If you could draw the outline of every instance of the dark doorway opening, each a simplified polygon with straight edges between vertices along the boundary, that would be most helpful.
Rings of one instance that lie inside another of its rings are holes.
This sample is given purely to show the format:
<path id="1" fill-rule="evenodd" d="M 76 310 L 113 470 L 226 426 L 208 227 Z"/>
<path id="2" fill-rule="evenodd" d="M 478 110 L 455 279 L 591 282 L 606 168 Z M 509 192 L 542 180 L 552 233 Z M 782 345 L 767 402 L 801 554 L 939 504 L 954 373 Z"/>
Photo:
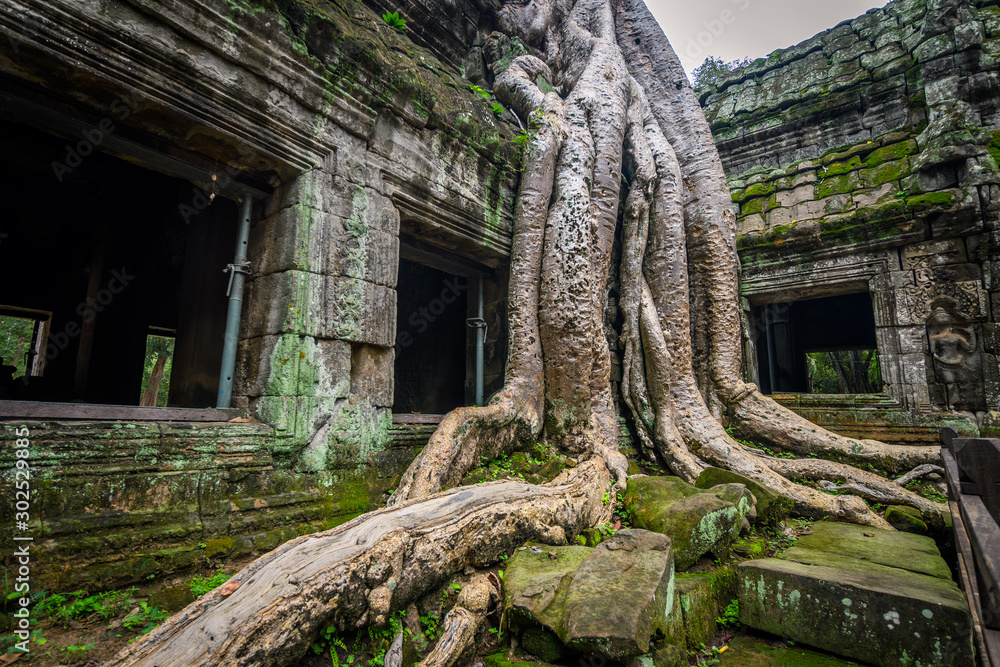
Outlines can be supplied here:
<path id="1" fill-rule="evenodd" d="M 469 280 L 401 257 L 397 282 L 397 332 L 394 368 L 394 413 L 442 414 L 465 404 L 468 328 L 466 322 L 468 306 Z"/>
<path id="2" fill-rule="evenodd" d="M 757 358 L 761 391 L 766 394 L 785 392 L 804 393 L 877 393 L 882 391 L 876 340 L 874 313 L 869 293 L 857 293 L 792 302 L 771 303 L 754 307 L 753 316 L 757 340 Z"/>
<path id="3" fill-rule="evenodd" d="M 158 396 L 154 405 L 201 408 L 215 404 L 225 325 L 227 276 L 222 270 L 232 259 L 238 214 L 236 203 L 218 196 L 208 207 L 194 201 L 200 191 L 186 180 L 166 176 L 91 149 L 67 162 L 69 141 L 14 122 L 0 125 L 0 175 L 12 194 L 0 226 L 0 314 L 32 320 L 41 360 L 36 358 L 31 370 L 0 381 L 0 398 L 9 400 L 71 402 L 139 406 L 150 375 L 146 368 L 150 333 L 172 338 L 173 345 L 154 347 L 158 352 L 172 347 L 160 370 L 168 376 L 158 384 L 168 397 Z M 45 337 L 37 338 L 40 322 Z"/>

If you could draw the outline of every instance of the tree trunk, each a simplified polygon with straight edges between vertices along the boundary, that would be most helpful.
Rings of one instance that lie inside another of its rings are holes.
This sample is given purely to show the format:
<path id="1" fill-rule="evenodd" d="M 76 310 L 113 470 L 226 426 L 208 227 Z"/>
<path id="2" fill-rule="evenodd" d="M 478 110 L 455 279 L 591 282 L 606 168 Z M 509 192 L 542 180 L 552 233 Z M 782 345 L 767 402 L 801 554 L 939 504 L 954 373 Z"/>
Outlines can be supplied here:
<path id="1" fill-rule="evenodd" d="M 140 401 L 140 406 L 156 406 L 159 392 L 165 368 L 166 363 L 169 359 L 169 355 L 160 354 L 157 359 L 152 370 L 145 390 Z"/>

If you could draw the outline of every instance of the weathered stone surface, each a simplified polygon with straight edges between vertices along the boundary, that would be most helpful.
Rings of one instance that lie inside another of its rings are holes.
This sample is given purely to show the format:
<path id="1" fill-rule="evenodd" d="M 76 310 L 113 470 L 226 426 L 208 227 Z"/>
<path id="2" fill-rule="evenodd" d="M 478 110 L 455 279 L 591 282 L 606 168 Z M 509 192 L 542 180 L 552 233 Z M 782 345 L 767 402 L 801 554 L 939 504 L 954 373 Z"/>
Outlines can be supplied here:
<path id="1" fill-rule="evenodd" d="M 676 477 L 643 477 L 630 480 L 625 495 L 625 505 L 637 527 L 662 533 L 671 538 L 678 570 L 683 571 L 695 563 L 703 554 L 713 551 L 722 556 L 726 555 L 733 539 L 738 535 L 747 514 L 753 506 L 752 494 L 743 486 L 723 484 L 707 490 L 699 489 Z"/>
<path id="2" fill-rule="evenodd" d="M 683 617 L 686 645 L 692 649 L 709 642 L 718 630 L 717 620 L 726 608 L 737 595 L 735 569 L 731 564 L 715 571 L 703 573 L 681 574 L 676 576 L 675 583 L 680 611 Z"/>
<path id="3" fill-rule="evenodd" d="M 753 522 L 774 526 L 779 525 L 783 519 L 787 518 L 793 506 L 792 500 L 755 481 L 736 473 L 713 467 L 709 467 L 702 472 L 695 482 L 695 487 L 703 489 L 709 489 L 719 485 L 733 483 L 742 484 L 753 493 L 756 503 L 756 518 Z"/>
<path id="4" fill-rule="evenodd" d="M 17 422 L 0 425 L 0 445 L 12 445 L 16 428 L 24 424 L 30 429 L 33 467 L 33 507 L 37 517 L 46 519 L 32 528 L 42 554 L 33 564 L 32 576 L 37 586 L 52 590 L 100 589 L 134 584 L 204 563 L 206 559 L 245 557 L 265 552 L 300 534 L 329 528 L 370 509 L 409 460 L 380 455 L 371 467 L 355 465 L 318 485 L 317 476 L 293 473 L 289 464 L 276 461 L 277 445 L 273 427 L 259 423 L 141 422 Z M 0 447 L 9 457 L 0 456 L 0 463 L 13 466 L 14 447 Z M 13 521 L 9 508 L 4 519 Z"/>
<path id="5" fill-rule="evenodd" d="M 823 522 L 813 525 L 813 534 L 800 538 L 798 544 L 778 558 L 745 562 L 739 566 L 738 577 L 741 623 L 836 653 L 882 666 L 925 664 L 972 665 L 971 622 L 965 597 L 950 578 L 950 572 L 930 538 L 884 530 Z"/>
<path id="6" fill-rule="evenodd" d="M 927 533 L 927 525 L 921 520 L 918 510 L 904 506 L 891 506 L 886 508 L 884 517 L 895 529 L 899 531 L 923 535 Z"/>
<path id="7" fill-rule="evenodd" d="M 514 625 L 528 628 L 539 626 L 547 629 L 565 645 L 574 650 L 618 660 L 648 653 L 651 637 L 664 634 L 673 601 L 673 560 L 669 539 L 659 534 L 641 530 L 622 530 L 593 549 L 585 547 L 529 547 L 519 551 L 511 558 L 505 571 L 504 606 Z M 547 653 L 555 652 L 550 637 L 543 641 L 534 634 L 529 641 Z"/>
<path id="8" fill-rule="evenodd" d="M 852 667 L 858 664 L 852 661 L 841 660 L 827 654 L 817 652 L 801 646 L 777 646 L 772 642 L 765 642 L 748 635 L 741 635 L 728 642 L 728 650 L 719 657 L 721 667 L 771 667 L 775 665 L 783 665 L 799 667 Z"/>

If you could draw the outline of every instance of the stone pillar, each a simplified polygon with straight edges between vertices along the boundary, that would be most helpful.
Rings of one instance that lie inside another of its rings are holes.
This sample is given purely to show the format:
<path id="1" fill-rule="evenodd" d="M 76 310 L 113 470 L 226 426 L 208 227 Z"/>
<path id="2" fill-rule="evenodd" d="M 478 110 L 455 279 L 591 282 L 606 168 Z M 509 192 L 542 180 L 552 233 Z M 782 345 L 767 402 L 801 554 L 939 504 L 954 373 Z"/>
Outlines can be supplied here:
<path id="1" fill-rule="evenodd" d="M 398 260 L 398 213 L 362 164 L 343 177 L 333 169 L 315 168 L 278 188 L 267 204 L 264 216 L 251 230 L 250 251 L 253 273 L 242 329 L 235 396 L 257 416 L 277 429 L 278 455 L 308 470 L 349 469 L 363 463 L 386 446 L 391 421 L 393 344 L 395 335 L 395 285 Z"/>

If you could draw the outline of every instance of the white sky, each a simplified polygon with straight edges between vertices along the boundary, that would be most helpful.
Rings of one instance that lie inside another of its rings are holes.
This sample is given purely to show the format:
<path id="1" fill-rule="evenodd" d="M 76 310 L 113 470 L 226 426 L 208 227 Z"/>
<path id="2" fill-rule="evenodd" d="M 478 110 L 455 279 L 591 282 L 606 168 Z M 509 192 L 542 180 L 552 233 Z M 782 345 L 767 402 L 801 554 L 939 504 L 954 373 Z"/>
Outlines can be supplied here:
<path id="1" fill-rule="evenodd" d="M 883 6 L 887 0 L 645 0 L 673 46 L 688 74 L 710 55 L 729 61 L 746 57 L 753 59 L 799 43 L 847 19 L 854 18 L 874 7 Z"/>

